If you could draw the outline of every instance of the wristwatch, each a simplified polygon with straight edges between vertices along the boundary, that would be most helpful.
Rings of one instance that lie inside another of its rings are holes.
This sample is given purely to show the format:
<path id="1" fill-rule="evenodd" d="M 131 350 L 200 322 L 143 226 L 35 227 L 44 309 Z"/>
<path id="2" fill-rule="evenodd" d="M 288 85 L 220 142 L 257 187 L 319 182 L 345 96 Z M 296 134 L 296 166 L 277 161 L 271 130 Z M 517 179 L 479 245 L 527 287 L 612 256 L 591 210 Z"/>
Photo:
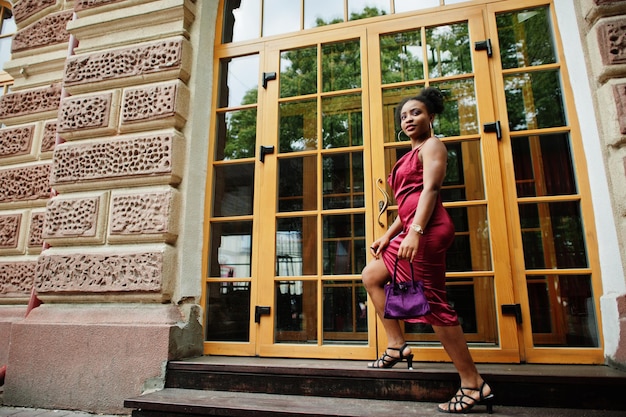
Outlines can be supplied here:
<path id="1" fill-rule="evenodd" d="M 416 224 L 412 224 L 410 227 L 410 229 L 421 235 L 425 234 L 424 233 L 424 231 L 421 225 Z"/>

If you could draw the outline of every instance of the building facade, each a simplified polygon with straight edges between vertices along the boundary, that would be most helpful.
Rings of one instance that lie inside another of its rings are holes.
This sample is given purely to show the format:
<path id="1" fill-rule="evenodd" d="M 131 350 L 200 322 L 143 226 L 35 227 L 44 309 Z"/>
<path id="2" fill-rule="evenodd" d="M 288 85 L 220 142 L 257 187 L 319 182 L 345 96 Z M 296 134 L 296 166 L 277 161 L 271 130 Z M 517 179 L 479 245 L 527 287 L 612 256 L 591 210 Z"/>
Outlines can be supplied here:
<path id="1" fill-rule="evenodd" d="M 369 258 L 365 248 L 394 220 L 396 207 L 384 180 L 406 147 L 392 116 L 398 100 L 430 84 L 444 91 L 447 110 L 433 127 L 449 149 L 448 172 L 441 195 L 455 222 L 457 236 L 448 258 L 448 289 L 477 362 L 585 364 L 626 368 L 626 68 L 624 42 L 626 0 L 453 0 L 415 1 L 157 0 L 21 0 L 9 5 L 16 25 L 10 60 L 4 64 L 6 90 L 0 99 L 0 367 L 6 366 L 3 402 L 9 405 L 122 413 L 123 399 L 163 387 L 167 360 L 204 355 L 370 359 L 386 346 L 358 275 Z M 419 361 L 448 360 L 428 326 L 406 326 L 407 337 Z"/>

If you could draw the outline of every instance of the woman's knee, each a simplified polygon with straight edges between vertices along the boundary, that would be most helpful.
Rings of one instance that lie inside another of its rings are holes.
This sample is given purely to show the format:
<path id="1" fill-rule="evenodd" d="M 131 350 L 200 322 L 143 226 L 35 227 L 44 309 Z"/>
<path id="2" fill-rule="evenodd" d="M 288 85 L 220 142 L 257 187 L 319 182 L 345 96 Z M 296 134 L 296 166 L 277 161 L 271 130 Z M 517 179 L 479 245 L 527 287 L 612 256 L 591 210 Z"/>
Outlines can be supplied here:
<path id="1" fill-rule="evenodd" d="M 366 265 L 362 272 L 362 281 L 366 289 L 373 287 L 379 287 L 383 286 L 388 279 L 388 273 L 382 261 L 373 261 Z"/>

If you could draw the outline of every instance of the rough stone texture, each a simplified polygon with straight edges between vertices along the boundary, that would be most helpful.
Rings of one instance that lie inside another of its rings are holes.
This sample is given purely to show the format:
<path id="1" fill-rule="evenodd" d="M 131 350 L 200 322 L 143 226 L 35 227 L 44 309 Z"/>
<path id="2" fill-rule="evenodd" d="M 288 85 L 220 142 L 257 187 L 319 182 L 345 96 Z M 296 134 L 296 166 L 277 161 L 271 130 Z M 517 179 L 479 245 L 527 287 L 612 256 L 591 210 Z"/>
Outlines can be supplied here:
<path id="1" fill-rule="evenodd" d="M 122 240 L 131 241 L 136 239 L 147 240 L 155 240 L 173 241 L 176 232 L 171 223 L 176 218 L 173 214 L 174 194 L 173 190 L 165 191 L 146 192 L 138 194 L 113 195 L 111 202 L 110 224 L 109 228 L 111 237 L 118 237 L 114 241 Z"/>
<path id="2" fill-rule="evenodd" d="M 35 125 L 30 125 L 0 129 L 0 158 L 11 157 L 30 154 L 31 149 L 31 145 L 34 137 Z"/>
<path id="3" fill-rule="evenodd" d="M 42 164 L 26 167 L 5 169 L 0 171 L 0 184 L 3 184 L 0 188 L 0 203 L 21 202 L 25 202 L 43 199 L 48 199 L 50 195 L 50 186 L 49 182 L 50 176 L 50 164 Z"/>
<path id="4" fill-rule="evenodd" d="M 141 76 L 173 69 L 181 69 L 183 61 L 183 39 L 171 39 L 145 45 L 122 49 L 96 53 L 85 56 L 79 56 L 71 57 L 67 60 L 64 81 L 66 87 L 115 79 L 122 79 L 137 76 Z"/>
<path id="5" fill-rule="evenodd" d="M 88 9 L 97 7 L 110 4 L 117 3 L 124 0 L 75 0 L 75 11 L 78 12 Z"/>
<path id="6" fill-rule="evenodd" d="M 26 310 L 26 306 L 0 306 L 0 334 L 3 337 L 0 337 L 0 364 L 4 365 L 8 363 L 8 358 L 9 354 L 11 329 L 13 323 L 23 320 Z"/>
<path id="7" fill-rule="evenodd" d="M 626 134 L 626 84 L 619 84 L 613 86 L 613 90 L 617 111 L 618 117 L 618 121 L 621 134 Z"/>
<path id="8" fill-rule="evenodd" d="M 31 218 L 27 242 L 27 246 L 31 252 L 32 251 L 39 252 L 41 249 L 44 242 L 43 239 L 43 231 L 45 215 L 45 212 L 41 211 L 38 212 L 34 211 L 31 214 Z"/>
<path id="9" fill-rule="evenodd" d="M 55 14 L 49 15 L 22 30 L 19 31 L 14 35 L 12 43 L 12 52 L 20 52 L 26 50 L 67 42 L 70 36 L 66 29 L 67 24 L 72 18 L 73 13 L 71 10 Z"/>
<path id="10" fill-rule="evenodd" d="M 177 82 L 171 83 L 138 88 L 127 89 L 124 93 L 121 118 L 121 127 L 124 128 L 130 125 L 135 125 L 145 122 L 157 120 L 175 119 L 174 126 L 180 129 L 187 117 L 187 111 L 189 95 L 187 87 L 183 83 Z"/>
<path id="11" fill-rule="evenodd" d="M 43 239 L 51 244 L 55 238 L 92 238 L 97 237 L 99 208 L 101 207 L 101 203 L 102 195 L 79 198 L 64 198 L 63 196 L 55 197 L 48 202 L 46 210 L 43 235 Z M 80 244 L 77 240 L 74 244 Z"/>
<path id="12" fill-rule="evenodd" d="M 41 153 L 49 152 L 53 151 L 55 146 L 56 140 L 57 124 L 56 120 L 52 122 L 45 123 L 44 130 L 41 147 Z"/>
<path id="13" fill-rule="evenodd" d="M 55 84 L 49 87 L 20 92 L 10 93 L 0 97 L 0 119 L 4 120 L 21 116 L 32 116 L 40 113 L 53 111 L 54 112 L 58 111 L 61 95 L 61 84 Z"/>
<path id="14" fill-rule="evenodd" d="M 173 165 L 175 157 L 175 133 L 163 133 L 151 136 L 110 140 L 93 143 L 65 143 L 56 147 L 51 178 L 53 186 L 97 180 L 112 180 L 125 177 L 136 178 L 144 176 L 168 176 L 173 174 Z"/>
<path id="15" fill-rule="evenodd" d="M 43 10 L 56 4 L 58 0 L 21 0 L 23 1 L 13 2 L 16 3 L 13 7 L 13 11 L 15 19 L 18 24 L 30 17 Z"/>
<path id="16" fill-rule="evenodd" d="M 115 129 L 113 125 L 116 121 L 111 116 L 111 107 L 113 103 L 113 93 L 104 93 L 95 95 L 76 97 L 71 97 L 63 100 L 59 112 L 58 132 L 60 136 L 66 139 L 72 137 L 71 133 L 78 132 L 83 136 L 87 135 L 95 129 L 98 129 L 105 134 L 114 133 Z"/>
<path id="17" fill-rule="evenodd" d="M 17 248 L 19 241 L 19 234 L 22 216 L 22 215 L 18 213 L 10 214 L 0 215 L 0 249 L 13 249 Z"/>
<path id="18" fill-rule="evenodd" d="M 106 305 L 54 305 L 45 303 L 31 311 L 27 318 L 13 323 L 11 331 L 11 344 L 7 366 L 7 383 L 4 388 L 3 402 L 10 405 L 51 409 L 78 409 L 95 413 L 118 414 L 128 414 L 128 410 L 123 408 L 123 401 L 130 396 L 139 395 L 145 391 L 163 388 L 166 362 L 169 358 L 169 336 L 171 329 L 184 319 L 176 306 L 112 304 Z"/>
<path id="19" fill-rule="evenodd" d="M 28 295 L 33 287 L 34 278 L 37 265 L 37 262 L 33 261 L 25 261 L 23 262 L 0 262 L 0 296 L 16 296 L 23 297 Z"/>
<path id="20" fill-rule="evenodd" d="M 38 262 L 35 285 L 38 293 L 65 293 L 69 292 L 80 293 L 124 292 L 158 292 L 163 289 L 164 259 L 164 252 L 158 252 L 115 254 L 59 254 L 49 255 L 44 252 L 40 257 Z"/>
<path id="21" fill-rule="evenodd" d="M 620 18 L 621 19 L 608 22 L 603 22 L 598 25 L 598 38 L 602 57 L 604 65 L 609 65 L 622 64 L 626 63 L 626 19 Z"/>

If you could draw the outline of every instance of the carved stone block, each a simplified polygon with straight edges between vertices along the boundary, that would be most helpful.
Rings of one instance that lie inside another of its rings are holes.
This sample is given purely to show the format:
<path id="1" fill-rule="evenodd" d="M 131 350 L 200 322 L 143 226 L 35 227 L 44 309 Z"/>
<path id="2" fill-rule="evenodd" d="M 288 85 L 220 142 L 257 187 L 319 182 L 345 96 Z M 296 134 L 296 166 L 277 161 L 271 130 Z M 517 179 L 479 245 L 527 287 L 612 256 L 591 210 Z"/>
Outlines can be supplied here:
<path id="1" fill-rule="evenodd" d="M 626 84 L 617 84 L 613 86 L 613 91 L 617 112 L 620 131 L 621 134 L 626 134 Z"/>
<path id="2" fill-rule="evenodd" d="M 65 139 L 71 139 L 88 136 L 92 137 L 106 135 L 115 133 L 117 122 L 117 113 L 114 109 L 119 108 L 113 104 L 118 101 L 118 94 L 113 92 L 103 94 L 84 96 L 74 96 L 63 100 L 59 112 L 58 131 L 59 135 Z"/>
<path id="3" fill-rule="evenodd" d="M 0 119 L 4 121 L 10 119 L 16 123 L 21 120 L 28 121 L 39 120 L 45 117 L 56 117 L 60 103 L 61 93 L 61 87 L 58 83 L 48 87 L 6 94 L 0 97 Z"/>
<path id="4" fill-rule="evenodd" d="M 11 249 L 15 250 L 18 246 L 20 235 L 20 230 L 22 214 L 18 213 L 8 214 L 0 215 L 0 250 Z"/>
<path id="5" fill-rule="evenodd" d="M 75 11 L 77 12 L 88 9 L 119 2 L 124 0 L 75 0 Z"/>
<path id="6" fill-rule="evenodd" d="M 72 91 L 80 91 L 80 86 L 87 84 L 101 83 L 105 82 L 112 85 L 121 86 L 133 84 L 138 80 L 145 82 L 150 80 L 169 79 L 179 77 L 185 80 L 188 78 L 188 71 L 182 71 L 189 58 L 184 52 L 186 42 L 181 37 L 153 43 L 121 49 L 71 57 L 65 63 L 64 86 Z"/>
<path id="7" fill-rule="evenodd" d="M 35 286 L 39 293 L 65 293 L 69 292 L 78 293 L 139 292 L 159 292 L 163 289 L 164 267 L 165 252 L 161 251 L 152 251 L 136 253 L 91 253 L 69 254 L 46 254 L 47 250 L 39 258 L 36 275 Z"/>
<path id="8" fill-rule="evenodd" d="M 53 6 L 57 3 L 57 0 L 24 0 L 16 3 L 13 8 L 15 19 L 18 24 L 30 17 L 42 11 L 46 8 Z"/>
<path id="9" fill-rule="evenodd" d="M 31 154 L 31 146 L 33 141 L 35 129 L 35 124 L 13 127 L 0 129 L 0 158 L 17 157 Z"/>
<path id="10" fill-rule="evenodd" d="M 619 20 L 614 20 L 599 24 L 598 29 L 598 37 L 601 55 L 604 64 L 609 65 L 622 64 L 626 63 L 626 20 L 622 18 Z"/>
<path id="11" fill-rule="evenodd" d="M 74 198 L 68 198 L 64 196 L 57 196 L 48 201 L 46 210 L 43 234 L 43 239 L 52 246 L 84 244 L 89 243 L 104 243 L 104 213 L 100 208 L 106 206 L 105 200 L 106 194 L 102 193 L 97 195 Z"/>
<path id="12" fill-rule="evenodd" d="M 43 231 L 45 215 L 46 213 L 43 211 L 31 211 L 31 218 L 27 242 L 27 246 L 29 253 L 39 253 L 41 250 L 44 242 L 43 239 Z"/>
<path id="13" fill-rule="evenodd" d="M 94 188 L 89 184 L 98 181 L 116 181 L 117 189 L 121 184 L 120 179 L 125 179 L 134 184 L 162 184 L 177 183 L 181 180 L 176 170 L 181 168 L 178 159 L 182 158 L 181 136 L 173 131 L 141 137 L 132 137 L 95 142 L 83 143 L 67 142 L 57 146 L 54 155 L 51 182 L 56 189 L 60 190 L 72 185 L 78 185 L 74 188 Z"/>
<path id="14" fill-rule="evenodd" d="M 50 196 L 50 164 L 42 164 L 40 165 L 0 170 L 0 184 L 3 184 L 0 188 L 0 203 L 30 202 L 36 200 L 47 200 Z"/>
<path id="15" fill-rule="evenodd" d="M 173 189 L 167 190 L 128 194 L 114 194 L 111 199 L 110 222 L 109 229 L 109 242 L 163 241 L 173 242 L 177 236 L 175 208 L 175 193 Z"/>
<path id="16" fill-rule="evenodd" d="M 0 262 L 0 296 L 12 296 L 23 297 L 28 295 L 32 291 L 37 263 L 38 262 L 33 261 L 31 262 Z"/>
<path id="17" fill-rule="evenodd" d="M 45 123 L 44 129 L 41 146 L 41 153 L 53 152 L 56 142 L 57 124 L 57 120 Z"/>
<path id="18" fill-rule="evenodd" d="M 67 24 L 72 18 L 72 10 L 46 16 L 40 20 L 19 31 L 14 35 L 12 43 L 12 51 L 17 52 L 56 44 L 67 43 L 70 36 L 66 29 Z"/>
<path id="19" fill-rule="evenodd" d="M 141 129 L 146 130 L 156 128 L 174 127 L 178 129 L 182 128 L 187 118 L 189 99 L 189 89 L 181 82 L 177 82 L 124 90 L 121 119 L 121 131 L 129 131 Z"/>

